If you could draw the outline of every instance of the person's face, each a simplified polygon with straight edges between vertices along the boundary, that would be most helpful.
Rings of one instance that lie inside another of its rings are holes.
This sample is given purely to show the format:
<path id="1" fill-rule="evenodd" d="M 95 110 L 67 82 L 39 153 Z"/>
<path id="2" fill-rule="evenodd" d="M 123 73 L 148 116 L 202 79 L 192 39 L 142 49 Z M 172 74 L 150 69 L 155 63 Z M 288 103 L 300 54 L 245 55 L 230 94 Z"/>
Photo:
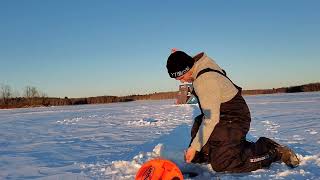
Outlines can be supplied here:
<path id="1" fill-rule="evenodd" d="M 193 81 L 192 74 L 192 70 L 189 70 L 188 72 L 181 76 L 174 79 L 181 81 L 179 82 L 184 83 L 186 82 L 191 83 Z"/>

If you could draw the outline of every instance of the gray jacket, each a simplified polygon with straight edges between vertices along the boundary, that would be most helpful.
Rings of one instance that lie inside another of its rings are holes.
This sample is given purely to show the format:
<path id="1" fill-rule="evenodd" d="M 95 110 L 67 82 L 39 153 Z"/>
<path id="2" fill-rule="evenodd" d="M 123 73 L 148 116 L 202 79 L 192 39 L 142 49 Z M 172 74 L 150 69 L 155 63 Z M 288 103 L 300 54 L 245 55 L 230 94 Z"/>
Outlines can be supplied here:
<path id="1" fill-rule="evenodd" d="M 204 53 L 200 59 L 195 62 L 194 66 L 194 70 L 192 76 L 195 79 L 193 83 L 194 90 L 198 97 L 201 104 L 202 110 L 204 114 L 204 118 L 198 131 L 196 136 L 192 141 L 191 145 L 195 150 L 200 151 L 202 147 L 206 144 L 209 138 L 220 118 L 220 104 L 226 102 L 230 100 L 237 94 L 238 90 L 227 78 L 217 73 L 213 72 L 204 73 L 196 79 L 197 74 L 202 70 L 208 68 L 214 69 L 222 72 L 222 69 L 218 66 L 214 60 L 209 57 Z"/>

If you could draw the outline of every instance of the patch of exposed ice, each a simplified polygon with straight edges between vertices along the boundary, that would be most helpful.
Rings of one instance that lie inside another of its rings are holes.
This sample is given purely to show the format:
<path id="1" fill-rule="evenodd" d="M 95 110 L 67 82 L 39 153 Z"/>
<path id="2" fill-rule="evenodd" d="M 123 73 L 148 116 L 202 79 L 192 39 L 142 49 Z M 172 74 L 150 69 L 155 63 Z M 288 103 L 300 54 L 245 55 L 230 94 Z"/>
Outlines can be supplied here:
<path id="1" fill-rule="evenodd" d="M 160 126 L 166 122 L 164 121 L 159 120 L 152 118 L 144 118 L 139 120 L 133 121 L 128 121 L 128 125 L 141 126 L 141 127 L 146 126 Z"/>
<path id="2" fill-rule="evenodd" d="M 314 131 L 312 131 L 309 133 L 313 135 L 318 133 L 318 132 L 313 130 Z"/>
<path id="3" fill-rule="evenodd" d="M 317 131 L 313 129 L 310 129 L 305 131 L 312 135 L 314 135 L 318 133 Z"/>
<path id="4" fill-rule="evenodd" d="M 83 117 L 75 117 L 77 118 L 65 119 L 61 121 L 59 120 L 55 122 L 58 124 L 65 124 L 63 125 L 75 124 L 80 121 L 83 120 Z"/>

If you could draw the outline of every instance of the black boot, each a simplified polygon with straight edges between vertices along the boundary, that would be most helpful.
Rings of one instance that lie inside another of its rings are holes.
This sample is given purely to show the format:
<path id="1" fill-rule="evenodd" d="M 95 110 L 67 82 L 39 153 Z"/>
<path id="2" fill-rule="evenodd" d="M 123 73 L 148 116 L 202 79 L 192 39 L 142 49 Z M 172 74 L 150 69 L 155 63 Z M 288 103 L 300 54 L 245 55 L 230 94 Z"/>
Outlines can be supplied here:
<path id="1" fill-rule="evenodd" d="M 280 155 L 281 153 L 281 161 L 285 163 L 288 166 L 292 168 L 294 168 L 298 166 L 300 162 L 297 156 L 294 152 L 294 151 L 289 148 L 286 146 L 282 146 L 275 149 L 277 150 Z"/>
<path id="2" fill-rule="evenodd" d="M 269 147 L 269 148 L 273 148 L 276 150 L 277 156 L 275 157 L 275 161 L 279 161 L 280 160 L 286 164 L 288 166 L 292 168 L 296 167 L 298 166 L 300 162 L 297 156 L 294 152 L 294 151 L 289 148 L 290 147 L 284 146 L 283 146 L 268 138 L 264 138 L 263 136 L 265 142 L 268 143 Z"/>

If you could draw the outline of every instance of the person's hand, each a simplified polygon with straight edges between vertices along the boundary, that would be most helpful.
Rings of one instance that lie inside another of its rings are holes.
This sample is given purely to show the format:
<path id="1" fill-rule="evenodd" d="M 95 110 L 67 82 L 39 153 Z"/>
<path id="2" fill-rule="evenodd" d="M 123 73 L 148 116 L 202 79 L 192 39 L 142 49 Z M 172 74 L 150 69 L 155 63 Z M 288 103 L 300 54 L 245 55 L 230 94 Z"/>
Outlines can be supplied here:
<path id="1" fill-rule="evenodd" d="M 185 150 L 185 161 L 188 163 L 190 163 L 193 159 L 195 155 L 196 151 L 196 150 L 191 147 L 190 146 L 187 150 L 186 152 Z"/>

